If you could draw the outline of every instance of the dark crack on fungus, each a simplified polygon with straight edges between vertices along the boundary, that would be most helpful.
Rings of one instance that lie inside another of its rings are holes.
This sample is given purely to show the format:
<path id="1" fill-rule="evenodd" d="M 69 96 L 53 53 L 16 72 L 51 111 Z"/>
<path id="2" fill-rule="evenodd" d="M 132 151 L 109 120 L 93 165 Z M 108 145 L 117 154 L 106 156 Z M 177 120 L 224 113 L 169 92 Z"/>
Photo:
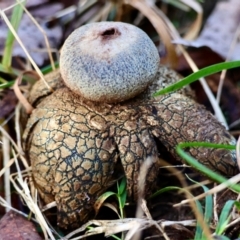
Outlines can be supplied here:
<path id="1" fill-rule="evenodd" d="M 109 29 L 105 31 L 100 35 L 104 36 L 115 35 L 116 31 L 116 29 L 114 28 L 110 29 Z"/>
<path id="2" fill-rule="evenodd" d="M 100 35 L 101 36 L 103 40 L 108 40 L 113 39 L 121 35 L 120 31 L 116 28 L 111 28 L 109 29 L 108 29 L 102 32 Z"/>

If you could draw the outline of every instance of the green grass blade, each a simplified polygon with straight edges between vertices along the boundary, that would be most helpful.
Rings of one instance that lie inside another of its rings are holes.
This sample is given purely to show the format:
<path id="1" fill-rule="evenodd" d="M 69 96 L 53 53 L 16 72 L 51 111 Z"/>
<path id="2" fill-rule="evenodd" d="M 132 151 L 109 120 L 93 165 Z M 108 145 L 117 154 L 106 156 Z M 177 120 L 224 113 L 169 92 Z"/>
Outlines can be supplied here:
<path id="1" fill-rule="evenodd" d="M 179 144 L 178 144 L 181 148 L 192 147 L 206 147 L 211 148 L 220 149 L 235 150 L 236 148 L 236 146 L 235 145 L 219 144 L 207 142 L 184 142 Z"/>
<path id="2" fill-rule="evenodd" d="M 226 226 L 229 222 L 231 215 L 230 217 L 230 212 L 235 202 L 234 200 L 228 200 L 225 204 L 221 212 L 220 218 L 218 223 L 216 229 L 215 233 L 218 235 L 222 235 L 224 233 Z"/>
<path id="3" fill-rule="evenodd" d="M 0 84 L 0 89 L 3 89 L 8 88 L 12 86 L 14 86 L 12 85 L 16 82 L 14 81 L 10 81 L 2 84 Z"/>
<path id="4" fill-rule="evenodd" d="M 109 236 L 117 240 L 121 240 L 121 238 L 119 238 L 119 237 L 115 235 L 113 235 Z M 95 229 L 95 227 L 89 226 L 88 225 L 87 229 L 90 230 L 90 231 Z"/>
<path id="5" fill-rule="evenodd" d="M 118 187 L 118 194 L 121 195 L 125 190 L 126 192 L 126 177 L 123 177 L 121 181 L 119 186 Z"/>
<path id="6" fill-rule="evenodd" d="M 46 74 L 52 71 L 53 71 L 52 66 L 50 65 L 47 66 L 42 68 L 41 70 L 43 74 Z M 55 62 L 54 64 L 56 69 L 57 68 L 59 67 L 59 62 Z"/>
<path id="7" fill-rule="evenodd" d="M 151 199 L 165 192 L 172 191 L 172 190 L 176 190 L 187 191 L 186 189 L 180 187 L 172 186 L 168 186 L 170 187 L 166 187 L 161 189 L 157 191 L 153 194 L 151 195 L 149 199 Z M 203 232 L 201 227 L 198 223 L 196 227 L 195 238 L 193 239 L 203 239 L 202 236 L 203 236 Z M 196 201 L 195 201 L 197 209 L 198 209 L 199 215 L 200 213 L 203 217 L 203 209 L 200 202 L 198 200 Z M 190 192 L 188 193 L 191 195 L 193 195 Z"/>
<path id="8" fill-rule="evenodd" d="M 170 4 L 175 7 L 181 10 L 186 12 L 190 11 L 190 7 L 179 1 L 173 0 L 163 0 L 163 2 Z"/>
<path id="9" fill-rule="evenodd" d="M 212 195 L 207 195 L 205 198 L 205 207 L 204 216 L 204 220 L 208 225 L 211 222 L 213 214 L 212 209 L 213 211 L 213 199 Z M 202 186 L 204 190 L 205 193 L 210 190 L 205 186 Z"/>
<path id="10" fill-rule="evenodd" d="M 165 192 L 166 192 L 174 190 L 185 190 L 183 188 L 174 186 L 170 186 L 163 188 L 157 191 L 148 198 L 149 199 L 151 199 Z"/>
<path id="11" fill-rule="evenodd" d="M 213 199 L 211 195 L 207 196 L 206 195 L 205 202 L 204 221 L 204 222 L 208 224 L 210 223 L 212 219 L 213 213 L 212 208 L 213 210 Z M 203 231 L 199 223 L 197 223 L 197 225 L 194 239 L 203 239 L 207 238 L 203 235 Z M 195 181 L 189 177 L 187 176 L 189 180 L 198 185 L 202 187 L 205 193 L 209 190 L 206 186 L 199 183 Z M 203 213 L 203 210 L 201 205 L 201 213 Z M 200 209 L 200 206 L 197 205 L 198 209 Z"/>
<path id="12" fill-rule="evenodd" d="M 177 145 L 176 150 L 179 155 L 180 156 L 190 165 L 192 166 L 200 172 L 216 182 L 220 183 L 224 183 L 228 185 L 231 189 L 239 193 L 240 193 L 240 185 L 230 183 L 227 178 L 224 177 L 211 170 L 202 164 L 197 161 L 198 160 L 194 158 L 184 151 L 183 150 L 182 148 L 194 146 L 195 147 L 205 147 L 220 148 L 231 149 L 235 149 L 235 147 L 231 145 L 226 145 L 209 143 L 199 142 L 193 142 L 191 143 L 181 143 Z"/>
<path id="13" fill-rule="evenodd" d="M 208 225 L 210 224 L 213 214 L 213 199 L 211 195 L 209 195 L 205 197 L 205 203 L 204 218 L 204 222 Z M 193 239 L 205 239 L 207 238 L 205 237 L 202 229 L 199 223 L 198 222 L 196 231 L 195 235 L 195 238 Z M 205 194 L 209 189 L 206 186 L 201 185 L 204 190 Z M 201 231 L 201 238 L 199 238 L 199 235 L 197 234 L 197 230 L 200 229 L 199 232 Z"/>
<path id="14" fill-rule="evenodd" d="M 230 69 L 238 67 L 240 67 L 240 61 L 230 61 L 232 62 L 227 62 L 215 64 L 208 67 L 202 69 L 194 73 L 193 73 L 174 84 L 171 85 L 153 94 L 154 97 L 165 94 L 170 92 L 175 91 L 197 80 L 202 77 L 204 77 L 221 71 L 225 69 Z"/>
<path id="15" fill-rule="evenodd" d="M 203 238 L 204 234 L 203 236 L 203 231 L 201 225 L 200 226 L 199 222 L 197 222 L 195 234 L 194 238 L 195 240 L 200 239 L 205 239 Z M 195 200 L 197 208 L 199 213 L 203 216 L 203 210 L 202 206 L 198 200 L 196 202 Z"/>
<path id="16" fill-rule="evenodd" d="M 5 43 L 5 45 L 2 62 L 3 65 L 8 68 L 11 66 L 12 58 L 13 45 L 15 40 L 14 36 L 10 30 L 9 29 Z M 11 23 L 14 29 L 17 30 L 19 26 L 23 13 L 23 9 L 21 6 L 21 4 L 19 4 L 14 7 L 11 18 Z"/>
<path id="17" fill-rule="evenodd" d="M 213 200 L 212 195 L 209 195 L 205 197 L 205 207 L 204 216 L 204 220 L 208 225 L 211 222 L 213 214 L 212 212 L 213 206 Z M 189 180 L 198 185 L 202 187 L 204 192 L 205 193 L 209 191 L 209 188 L 204 185 L 201 184 L 188 177 Z"/>
<path id="18" fill-rule="evenodd" d="M 126 203 L 127 195 L 127 184 L 126 177 L 123 177 L 121 181 L 120 186 L 117 182 L 118 193 L 117 196 L 119 204 L 120 214 L 123 219 L 124 216 L 123 210 L 124 208 Z"/>
<path id="19" fill-rule="evenodd" d="M 118 200 L 119 198 L 119 206 L 120 210 L 123 210 L 125 206 L 127 198 L 127 190 L 126 190 L 119 196 Z"/>
<path id="20" fill-rule="evenodd" d="M 235 201 L 235 205 L 238 210 L 239 212 L 240 210 L 240 202 L 239 201 Z"/>

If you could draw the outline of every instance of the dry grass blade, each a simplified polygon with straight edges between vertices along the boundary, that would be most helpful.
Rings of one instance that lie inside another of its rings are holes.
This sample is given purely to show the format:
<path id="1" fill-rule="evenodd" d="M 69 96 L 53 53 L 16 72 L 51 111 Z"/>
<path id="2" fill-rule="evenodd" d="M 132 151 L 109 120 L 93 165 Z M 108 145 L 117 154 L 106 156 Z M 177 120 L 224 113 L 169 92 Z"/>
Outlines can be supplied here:
<path id="1" fill-rule="evenodd" d="M 167 57 L 168 63 L 169 63 L 173 66 L 175 65 L 177 61 L 177 57 L 174 45 L 171 42 L 171 37 L 168 26 L 166 24 L 163 19 L 158 16 L 154 9 L 147 1 L 143 0 L 128 0 L 130 1 L 125 1 L 129 4 L 140 11 L 143 15 L 147 17 L 148 19 L 152 24 L 161 38 L 161 39 L 166 47 L 167 51 Z"/>
<path id="2" fill-rule="evenodd" d="M 228 131 L 229 128 L 225 118 L 219 105 L 217 101 L 204 78 L 200 78 L 199 80 L 214 110 L 216 118 L 218 119 L 218 121 L 222 123 Z M 189 65 L 193 71 L 193 72 L 197 72 L 199 70 L 198 68 L 192 59 L 182 46 L 178 45 L 178 46 L 185 58 Z"/>
<path id="3" fill-rule="evenodd" d="M 96 227 L 91 229 L 86 232 L 87 233 L 75 239 L 82 239 L 88 236 L 104 233 L 106 237 L 107 237 L 114 234 L 119 233 L 126 231 L 128 231 L 134 228 L 140 229 L 142 230 L 147 228 L 155 224 L 155 221 L 145 219 L 133 218 L 124 218 L 126 219 L 110 220 L 92 220 L 85 224 L 80 228 L 65 236 L 65 239 L 68 239 L 77 234 L 85 230 L 90 226 L 93 225 L 98 226 Z"/>
<path id="4" fill-rule="evenodd" d="M 111 10 L 113 6 L 112 2 L 106 2 L 104 6 L 105 7 L 102 7 L 99 11 L 97 15 L 92 18 L 91 19 L 88 23 L 90 23 L 100 21 L 106 21 L 109 13 Z"/>
<path id="5" fill-rule="evenodd" d="M 226 228 L 227 229 L 233 226 L 237 226 L 235 225 L 240 222 L 240 217 L 237 218 L 227 225 Z"/>
<path id="6" fill-rule="evenodd" d="M 21 139 L 20 124 L 20 114 L 21 106 L 22 105 L 18 104 L 15 110 L 15 125 L 16 135 L 17 145 L 19 149 L 23 152 L 22 148 Z M 28 163 L 26 166 L 28 167 Z"/>
<path id="7" fill-rule="evenodd" d="M 93 225 L 97 226 L 89 230 L 84 234 L 78 237 L 75 237 L 74 240 L 80 239 L 84 239 L 86 237 L 99 234 L 104 233 L 106 237 L 119 233 L 127 231 L 131 232 L 132 228 L 133 230 L 138 229 L 143 230 L 148 228 L 152 226 L 161 226 L 163 228 L 167 226 L 171 226 L 173 225 L 180 224 L 184 226 L 196 226 L 196 220 L 174 221 L 156 221 L 148 219 L 134 218 L 124 218 L 126 219 L 110 220 L 92 220 L 88 222 L 81 227 L 70 233 L 63 238 L 66 239 L 70 239 L 75 235 L 86 230 L 86 229 L 92 225 Z M 124 240 L 130 240 L 132 235 L 128 235 L 128 232 Z M 167 239 L 169 238 L 164 238 Z"/>
<path id="8" fill-rule="evenodd" d="M 184 200 L 179 203 L 174 205 L 175 207 L 180 206 L 184 204 L 189 203 L 194 201 L 199 200 L 206 197 L 206 196 L 211 195 L 215 193 L 219 192 L 229 187 L 229 185 L 231 185 L 239 182 L 240 180 L 240 174 L 237 175 L 228 180 L 228 182 L 223 183 L 215 187 L 204 193 L 190 199 Z"/>
<path id="9" fill-rule="evenodd" d="M 56 207 L 56 201 L 55 201 L 53 202 L 52 202 L 42 207 L 41 210 L 43 212 L 48 210 L 54 207 Z"/>
<path id="10" fill-rule="evenodd" d="M 9 169 L 14 162 L 14 159 L 13 158 L 9 160 L 5 166 L 1 169 L 0 173 L 0 177 Z"/>
<path id="11" fill-rule="evenodd" d="M 145 190 L 145 185 L 146 177 L 148 173 L 149 168 L 151 167 L 154 162 L 158 161 L 158 159 L 153 159 L 152 157 L 148 157 L 143 163 L 140 169 L 138 185 L 139 192 L 137 209 L 136 212 L 136 218 L 141 218 L 144 212 L 150 222 L 152 219 L 151 215 L 146 205 L 146 201 L 143 199 Z M 140 239 L 140 235 L 141 231 L 140 232 L 141 225 L 135 225 L 135 227 L 130 230 L 127 234 L 125 239 L 128 240 L 132 239 L 136 240 Z M 154 221 L 153 220 L 153 225 L 156 227 L 166 240 L 170 240 L 169 239 L 167 235 L 164 231 L 161 226 L 160 226 Z"/>
<path id="12" fill-rule="evenodd" d="M 10 175 L 10 180 L 12 183 L 15 189 L 21 196 L 24 201 L 32 212 L 35 214 L 36 218 L 42 229 L 45 237 L 45 239 L 49 239 L 53 240 L 55 239 L 42 214 L 37 204 L 33 199 L 30 193 L 29 187 L 27 181 L 23 179 L 23 176 L 18 163 L 18 159 L 17 158 L 14 150 L 13 149 L 13 153 L 17 170 L 17 174 L 14 174 Z M 30 180 L 31 178 L 30 174 L 28 171 L 29 176 L 28 176 Z"/>
<path id="13" fill-rule="evenodd" d="M 16 95 L 28 114 L 30 114 L 33 110 L 34 109 L 31 104 L 30 104 L 26 98 L 22 93 L 19 87 L 20 83 L 21 85 L 22 79 L 22 74 L 21 76 L 17 76 L 19 77 L 17 78 L 13 87 L 14 91 Z"/>
<path id="14" fill-rule="evenodd" d="M 203 231 L 208 240 L 213 239 L 211 235 L 210 229 L 209 228 L 205 222 L 203 217 L 202 214 L 200 214 L 197 208 L 195 201 L 192 201 L 193 198 L 189 191 L 187 191 L 185 190 L 184 192 L 186 196 L 187 200 L 184 200 L 189 202 L 191 209 L 192 207 L 193 212 L 196 217 L 197 220 Z M 173 168 L 168 168 L 168 170 L 174 174 L 179 180 L 184 190 L 185 188 L 186 190 L 187 184 L 185 178 L 181 175 L 184 175 L 179 171 Z M 163 165 L 164 165 L 168 166 L 169 164 L 163 160 L 161 160 Z M 178 206 L 175 203 L 174 207 Z"/>
<path id="15" fill-rule="evenodd" d="M 187 5 L 193 9 L 197 12 L 197 15 L 196 19 L 193 23 L 189 28 L 188 32 L 185 34 L 184 38 L 187 40 L 191 40 L 196 38 L 197 37 L 202 25 L 203 11 L 201 6 L 197 1 L 193 0 L 179 0 L 182 2 Z"/>
<path id="16" fill-rule="evenodd" d="M 23 152 L 18 147 L 14 141 L 10 136 L 6 130 L 0 125 L 0 131 L 2 134 L 3 135 L 7 137 L 8 138 L 15 149 L 19 154 L 23 154 Z"/>
<path id="17" fill-rule="evenodd" d="M 213 196 L 213 206 L 214 206 L 213 210 L 213 214 L 215 223 L 217 223 L 219 220 L 217 210 L 217 193 L 214 193 Z M 218 184 L 214 183 L 214 187 Z"/>
<path id="18" fill-rule="evenodd" d="M 10 161 L 10 142 L 8 138 L 6 136 L 2 135 L 2 140 L 3 158 L 3 164 L 4 168 L 2 169 L 6 170 L 4 172 L 4 190 L 6 202 L 9 204 L 7 205 L 11 205 L 11 196 L 10 183 L 9 179 L 10 173 L 9 162 L 11 166 L 12 161 Z M 9 211 L 8 207 L 7 209 L 6 207 L 6 212 Z"/>

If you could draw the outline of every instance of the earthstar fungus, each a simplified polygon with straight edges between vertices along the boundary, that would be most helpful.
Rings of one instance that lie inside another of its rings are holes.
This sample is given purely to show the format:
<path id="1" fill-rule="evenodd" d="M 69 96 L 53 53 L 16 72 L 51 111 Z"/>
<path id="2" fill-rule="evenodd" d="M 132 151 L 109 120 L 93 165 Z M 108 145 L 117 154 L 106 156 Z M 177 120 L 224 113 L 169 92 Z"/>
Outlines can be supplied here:
<path id="1" fill-rule="evenodd" d="M 141 165 L 148 158 L 152 158 L 152 164 L 148 171 L 145 183 L 145 195 L 149 196 L 156 187 L 156 179 L 161 176 L 159 172 L 160 163 L 159 158 L 160 152 L 158 142 L 161 142 L 172 155 L 179 159 L 175 151 L 175 146 L 181 142 L 204 141 L 225 144 L 235 144 L 235 140 L 217 120 L 205 108 L 194 101 L 191 90 L 187 88 L 156 98 L 152 98 L 152 94 L 159 89 L 179 80 L 178 75 L 173 71 L 159 64 L 158 52 L 154 45 L 143 31 L 131 25 L 117 22 L 103 22 L 85 25 L 74 31 L 65 42 L 61 52 L 60 67 L 61 75 L 58 70 L 46 76 L 47 83 L 56 91 L 50 92 L 41 81 L 36 82 L 30 93 L 29 100 L 35 109 L 29 118 L 23 137 L 25 153 L 32 165 L 33 179 L 41 197 L 46 204 L 56 200 L 58 212 L 58 223 L 62 228 L 77 227 L 90 218 L 93 211 L 93 205 L 99 196 L 117 179 L 116 166 L 121 163 L 123 171 L 127 179 L 128 198 L 135 201 L 138 197 L 138 178 Z M 188 153 L 210 168 L 226 176 L 231 176 L 238 173 L 235 151 L 230 151 L 222 149 L 189 148 Z"/>

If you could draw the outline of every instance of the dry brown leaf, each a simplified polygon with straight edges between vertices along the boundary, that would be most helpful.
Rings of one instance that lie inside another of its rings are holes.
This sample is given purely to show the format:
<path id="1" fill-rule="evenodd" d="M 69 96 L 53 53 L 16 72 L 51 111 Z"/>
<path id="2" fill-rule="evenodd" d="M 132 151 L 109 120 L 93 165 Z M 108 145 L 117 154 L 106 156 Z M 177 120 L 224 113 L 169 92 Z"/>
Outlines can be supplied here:
<path id="1" fill-rule="evenodd" d="M 3 218 L 0 221 L 0 240 L 10 240 L 14 239 L 15 240 L 29 240 L 27 239 L 41 240 L 42 238 L 40 237 L 36 231 L 35 227 L 32 222 L 28 221 L 27 219 L 16 213 L 12 211 L 9 211 L 9 212 L 5 214 Z"/>
<path id="2" fill-rule="evenodd" d="M 225 60 L 227 58 L 230 60 L 239 60 L 240 52 L 240 44 L 238 41 L 234 46 L 234 50 L 229 56 L 230 47 L 235 37 L 235 34 L 237 30 L 239 25 L 240 7 L 240 0 L 229 0 L 227 1 L 219 1 L 214 10 L 208 19 L 199 37 L 194 41 L 185 41 L 182 39 L 175 41 L 176 43 L 183 44 L 187 46 L 199 47 L 206 46 L 210 48 L 215 52 L 222 56 Z"/>

